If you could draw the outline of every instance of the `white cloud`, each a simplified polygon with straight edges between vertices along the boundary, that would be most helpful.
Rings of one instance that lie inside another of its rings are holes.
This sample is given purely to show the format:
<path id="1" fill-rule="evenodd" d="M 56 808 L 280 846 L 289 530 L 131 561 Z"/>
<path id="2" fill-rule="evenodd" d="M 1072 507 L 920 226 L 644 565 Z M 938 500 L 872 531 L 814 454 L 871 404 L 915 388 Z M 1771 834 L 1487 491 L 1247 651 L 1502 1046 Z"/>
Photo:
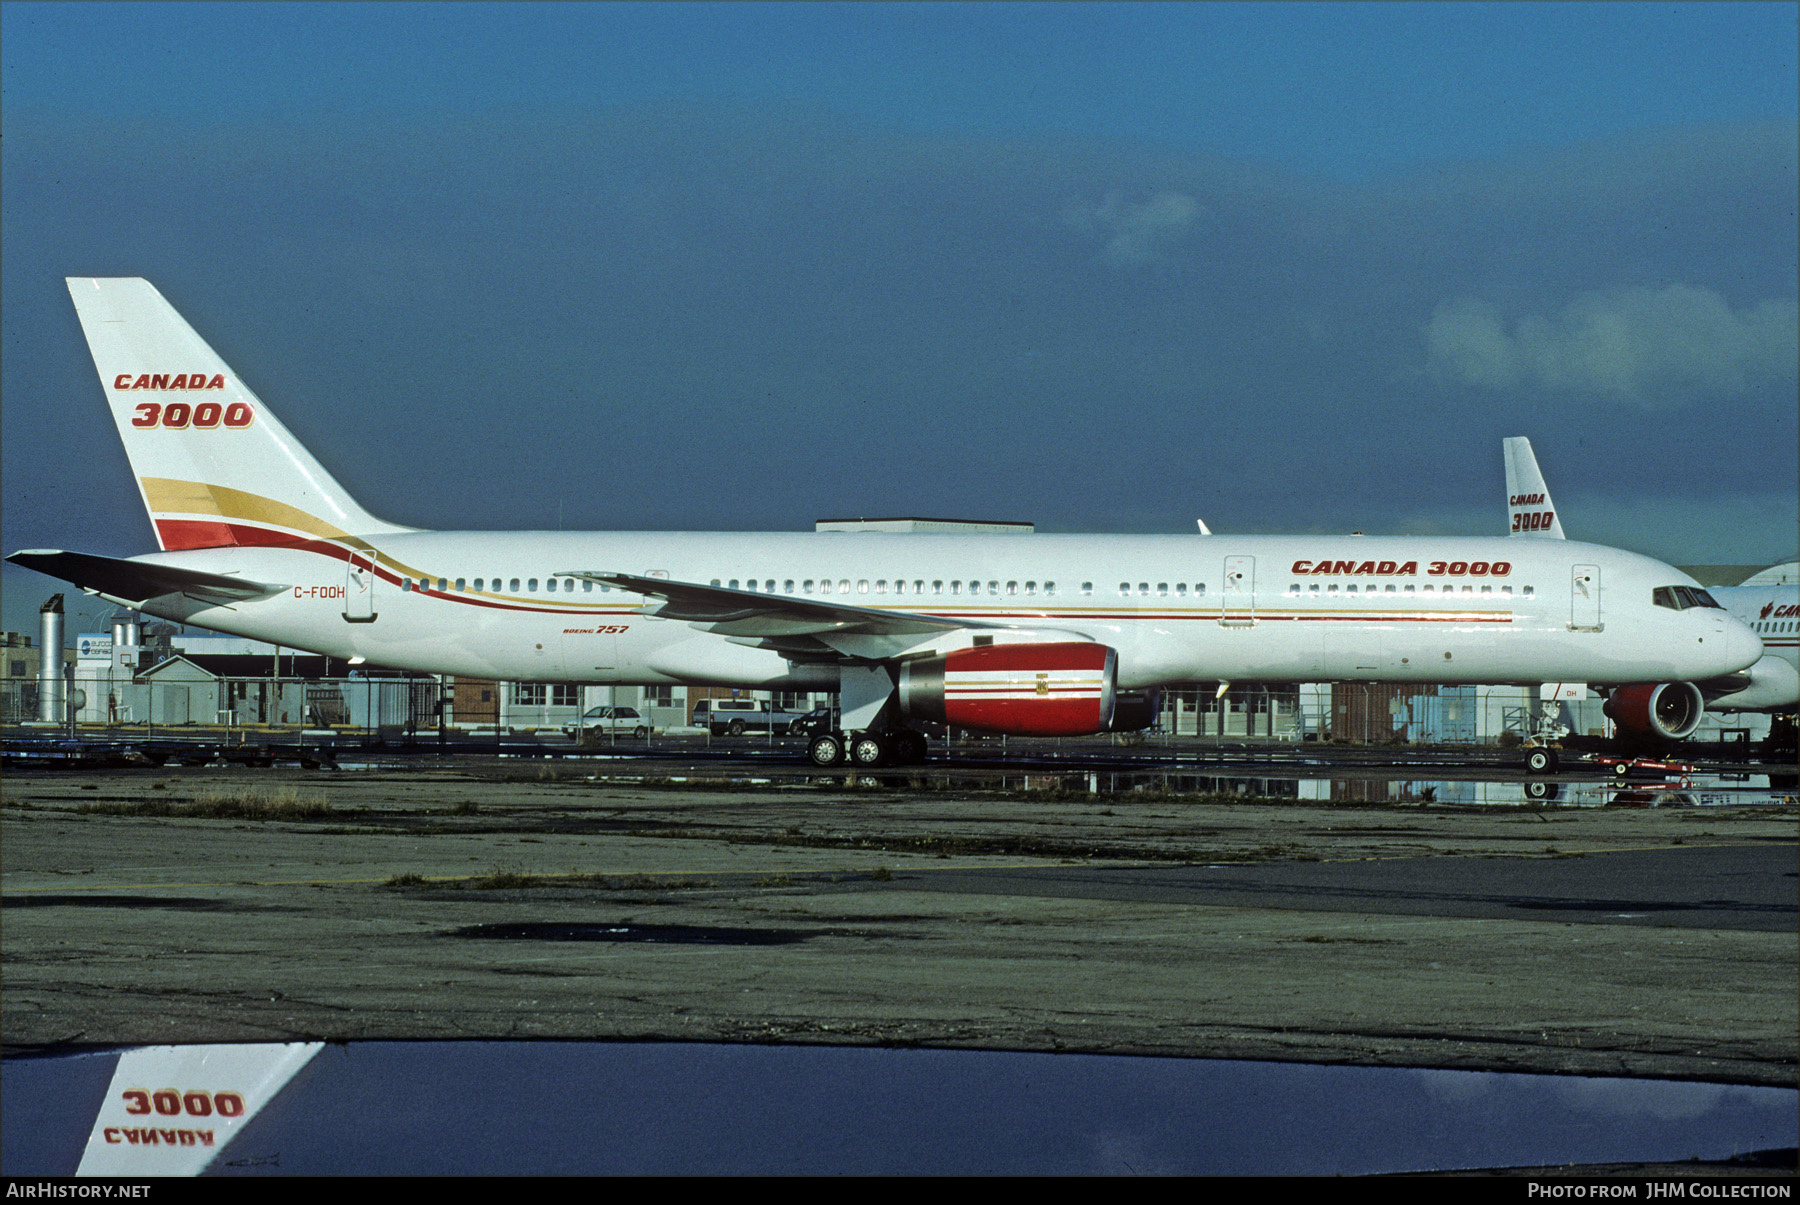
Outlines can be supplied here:
<path id="1" fill-rule="evenodd" d="M 1771 300 L 1737 310 L 1715 291 L 1686 285 L 1672 285 L 1659 289 L 1633 287 L 1581 294 L 1555 316 L 1527 315 L 1509 323 L 1494 306 L 1469 296 L 1439 304 L 1426 330 L 1428 365 L 1437 375 L 1492 390 L 1532 387 L 1563 393 L 1589 394 L 1646 405 L 1670 404 L 1692 393 L 1732 397 L 1764 382 L 1795 376 L 1800 350 L 1800 305 L 1788 300 Z"/>
<path id="2" fill-rule="evenodd" d="M 1172 191 L 1158 191 L 1139 203 L 1127 201 L 1121 193 L 1110 191 L 1098 205 L 1078 204 L 1069 206 L 1064 213 L 1065 224 L 1106 239 L 1100 258 L 1110 266 L 1125 268 L 1148 263 L 1184 235 L 1201 211 L 1199 204 L 1190 195 Z"/>

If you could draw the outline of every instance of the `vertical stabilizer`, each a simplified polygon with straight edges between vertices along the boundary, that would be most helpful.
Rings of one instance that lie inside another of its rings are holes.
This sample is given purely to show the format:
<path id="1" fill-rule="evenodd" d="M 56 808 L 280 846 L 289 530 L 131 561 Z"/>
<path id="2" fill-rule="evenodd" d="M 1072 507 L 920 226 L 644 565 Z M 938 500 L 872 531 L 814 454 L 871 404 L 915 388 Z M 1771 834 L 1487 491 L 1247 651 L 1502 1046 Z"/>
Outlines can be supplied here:
<path id="1" fill-rule="evenodd" d="M 289 544 L 312 539 L 373 535 L 413 530 L 376 520 L 359 506 L 146 279 L 139 278 L 69 278 L 66 282 L 160 546 L 168 550 L 263 544 Z"/>
<path id="2" fill-rule="evenodd" d="M 1508 534 L 1564 539 L 1564 533 L 1536 460 L 1528 438 L 1512 437 L 1503 440 L 1508 506 Z"/>

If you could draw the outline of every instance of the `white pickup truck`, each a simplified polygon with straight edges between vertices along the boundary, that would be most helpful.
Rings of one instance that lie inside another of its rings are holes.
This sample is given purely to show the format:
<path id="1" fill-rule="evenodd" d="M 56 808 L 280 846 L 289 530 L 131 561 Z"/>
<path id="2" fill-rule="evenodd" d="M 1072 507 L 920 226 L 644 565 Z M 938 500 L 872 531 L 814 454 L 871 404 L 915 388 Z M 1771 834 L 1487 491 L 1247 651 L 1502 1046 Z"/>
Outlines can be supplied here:
<path id="1" fill-rule="evenodd" d="M 707 729 L 714 736 L 739 736 L 754 732 L 785 735 L 793 722 L 802 718 L 807 712 L 786 710 L 767 700 L 737 699 L 702 699 L 695 703 L 692 712 L 693 726 Z"/>

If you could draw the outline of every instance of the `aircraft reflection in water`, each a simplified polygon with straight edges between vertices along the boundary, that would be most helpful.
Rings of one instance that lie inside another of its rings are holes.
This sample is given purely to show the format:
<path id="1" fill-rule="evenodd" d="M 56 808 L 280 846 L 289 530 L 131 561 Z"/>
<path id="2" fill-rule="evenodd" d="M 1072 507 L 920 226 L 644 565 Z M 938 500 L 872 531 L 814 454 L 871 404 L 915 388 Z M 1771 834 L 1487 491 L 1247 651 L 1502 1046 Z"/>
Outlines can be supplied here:
<path id="1" fill-rule="evenodd" d="M 1129 771 L 1046 772 L 959 777 L 954 774 L 933 776 L 934 787 L 994 791 L 1055 792 L 1077 798 L 1084 793 L 1117 798 L 1110 801 L 1128 805 L 1134 792 L 1199 796 L 1215 795 L 1305 803 L 1325 803 L 1512 807 L 1550 803 L 1574 807 L 1635 806 L 1775 806 L 1800 804 L 1800 790 L 1794 773 L 1708 774 L 1664 779 L 1585 781 L 1538 779 L 1508 781 L 1433 779 L 1250 777 L 1135 770 Z"/>

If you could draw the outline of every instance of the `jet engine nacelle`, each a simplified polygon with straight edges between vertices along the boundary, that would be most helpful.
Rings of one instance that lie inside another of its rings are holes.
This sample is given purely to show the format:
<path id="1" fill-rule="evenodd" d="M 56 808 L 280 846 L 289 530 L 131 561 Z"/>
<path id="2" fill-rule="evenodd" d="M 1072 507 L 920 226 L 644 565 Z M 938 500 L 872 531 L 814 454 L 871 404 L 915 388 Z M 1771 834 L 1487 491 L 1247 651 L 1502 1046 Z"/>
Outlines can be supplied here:
<path id="1" fill-rule="evenodd" d="M 1633 685 L 1614 690 L 1602 708 L 1625 735 L 1641 739 L 1679 741 L 1691 735 L 1698 726 L 1705 709 L 1703 696 L 1696 686 L 1686 681 L 1651 685 Z"/>
<path id="2" fill-rule="evenodd" d="M 1120 691 L 1116 693 L 1112 720 L 1108 727 L 1108 731 L 1121 732 L 1139 731 L 1156 725 L 1160 717 L 1162 706 L 1162 693 L 1159 689 L 1146 691 Z"/>
<path id="3" fill-rule="evenodd" d="M 1050 736 L 1087 735 L 1107 730 L 1114 721 L 1117 653 L 1109 646 L 1088 642 L 1000 644 L 962 649 L 903 663 L 899 676 L 898 701 L 903 716 L 949 725 L 1021 735 Z"/>
<path id="4" fill-rule="evenodd" d="M 1717 713 L 1748 711 L 1794 711 L 1800 704 L 1800 676 L 1794 665 L 1773 654 L 1766 654 L 1748 670 L 1732 678 L 1746 680 L 1744 687 L 1732 693 L 1713 698 L 1708 705 L 1708 710 Z"/>

